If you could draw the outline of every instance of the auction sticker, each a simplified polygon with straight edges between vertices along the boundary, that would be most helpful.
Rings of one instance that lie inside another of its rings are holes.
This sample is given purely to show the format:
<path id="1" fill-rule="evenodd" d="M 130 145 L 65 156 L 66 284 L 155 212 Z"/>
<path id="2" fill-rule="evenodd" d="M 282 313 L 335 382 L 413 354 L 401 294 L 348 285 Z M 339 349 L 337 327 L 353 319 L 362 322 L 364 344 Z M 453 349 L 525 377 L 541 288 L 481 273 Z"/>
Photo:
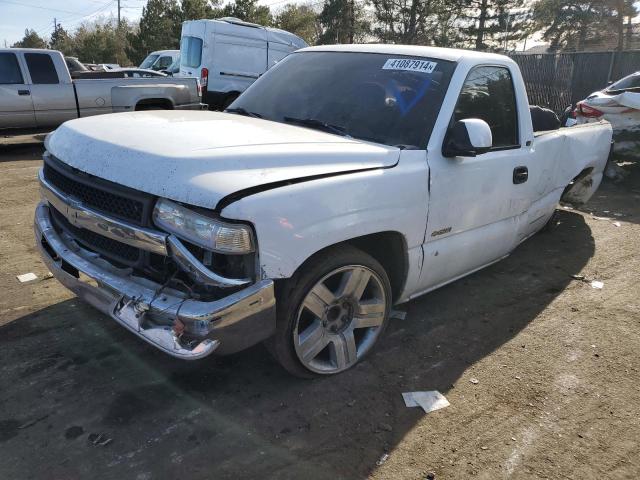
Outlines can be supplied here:
<path id="1" fill-rule="evenodd" d="M 416 59 L 388 59 L 382 67 L 383 70 L 395 70 L 412 71 L 426 73 L 432 73 L 437 66 L 437 62 L 434 62 Z"/>

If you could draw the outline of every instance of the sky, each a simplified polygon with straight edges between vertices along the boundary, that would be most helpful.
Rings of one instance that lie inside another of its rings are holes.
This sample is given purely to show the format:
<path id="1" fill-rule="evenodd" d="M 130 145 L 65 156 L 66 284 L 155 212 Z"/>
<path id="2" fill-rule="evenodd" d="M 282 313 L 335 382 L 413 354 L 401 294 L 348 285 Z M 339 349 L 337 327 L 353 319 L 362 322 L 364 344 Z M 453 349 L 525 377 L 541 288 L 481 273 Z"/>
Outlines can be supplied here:
<path id="1" fill-rule="evenodd" d="M 45 39 L 49 38 L 54 28 L 54 18 L 66 31 L 72 31 L 84 22 L 94 20 L 101 17 L 117 16 L 117 0 L 0 0 L 0 47 L 10 46 L 22 38 L 26 28 L 35 29 L 38 34 Z M 121 0 L 121 16 L 136 22 L 140 17 L 147 0 Z M 276 6 L 282 4 L 284 0 L 260 0 L 259 4 Z M 527 48 L 541 42 L 535 40 L 527 42 Z M 288 4 L 301 2 L 305 0 L 287 0 Z"/>

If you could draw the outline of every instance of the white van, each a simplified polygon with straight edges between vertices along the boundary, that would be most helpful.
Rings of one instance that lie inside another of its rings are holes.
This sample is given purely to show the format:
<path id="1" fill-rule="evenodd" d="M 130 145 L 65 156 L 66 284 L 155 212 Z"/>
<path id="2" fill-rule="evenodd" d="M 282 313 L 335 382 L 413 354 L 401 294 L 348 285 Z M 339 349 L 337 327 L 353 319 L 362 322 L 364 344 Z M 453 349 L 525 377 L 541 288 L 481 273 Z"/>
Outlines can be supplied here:
<path id="1" fill-rule="evenodd" d="M 157 71 L 169 69 L 172 65 L 179 62 L 180 50 L 161 50 L 152 52 L 146 57 L 140 65 L 139 68 L 157 70 Z"/>
<path id="2" fill-rule="evenodd" d="M 294 34 L 281 30 L 246 22 L 230 17 L 213 20 L 197 20 L 184 22 L 182 27 L 180 76 L 199 78 L 203 91 L 202 101 L 209 104 L 210 108 L 221 109 L 227 106 L 262 74 L 291 52 L 307 46 L 306 42 Z"/>

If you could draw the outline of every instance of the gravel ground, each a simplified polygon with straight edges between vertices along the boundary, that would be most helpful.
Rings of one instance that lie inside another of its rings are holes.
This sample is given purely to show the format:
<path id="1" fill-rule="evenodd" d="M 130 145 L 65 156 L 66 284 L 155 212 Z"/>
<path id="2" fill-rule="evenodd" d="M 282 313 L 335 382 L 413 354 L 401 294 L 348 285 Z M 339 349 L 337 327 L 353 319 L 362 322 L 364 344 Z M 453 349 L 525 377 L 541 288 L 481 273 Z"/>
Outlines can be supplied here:
<path id="1" fill-rule="evenodd" d="M 640 477 L 640 359 L 637 351 L 640 343 L 640 167 L 632 162 L 624 166 L 632 175 L 621 185 L 605 183 L 583 210 L 562 210 L 560 227 L 552 234 L 540 234 L 521 245 L 508 259 L 410 303 L 405 320 L 393 320 L 375 354 L 356 368 L 335 378 L 303 382 L 284 373 L 261 345 L 234 356 L 184 363 L 163 355 L 75 298 L 51 278 L 35 252 L 31 223 L 38 192 L 35 176 L 40 163 L 40 145 L 4 146 L 0 151 L 0 411 L 0 478 L 23 479 L 303 478 L 425 479 L 431 471 L 437 479 L 465 478 L 634 479 Z M 440 390 L 452 406 L 429 414 L 403 406 L 402 391 Z M 602 290 L 572 278 L 572 273 L 605 282 Z M 21 285 L 15 275 L 34 271 L 39 280 Z"/>

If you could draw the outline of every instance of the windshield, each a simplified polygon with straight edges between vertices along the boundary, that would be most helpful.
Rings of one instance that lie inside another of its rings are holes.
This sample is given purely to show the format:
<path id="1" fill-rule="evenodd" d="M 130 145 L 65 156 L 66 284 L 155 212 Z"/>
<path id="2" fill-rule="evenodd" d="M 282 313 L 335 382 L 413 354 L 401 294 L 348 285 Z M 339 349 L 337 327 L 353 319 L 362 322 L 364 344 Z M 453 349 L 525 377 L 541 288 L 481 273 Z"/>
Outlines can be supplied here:
<path id="1" fill-rule="evenodd" d="M 456 63 L 435 59 L 385 54 L 342 52 L 302 52 L 289 55 L 257 81 L 229 107 L 237 113 L 244 111 L 268 120 L 306 126 L 384 144 L 425 149 Z"/>
<path id="2" fill-rule="evenodd" d="M 635 89 L 640 88 L 640 72 L 638 72 L 623 78 L 609 86 L 606 90 L 608 92 L 620 90 Z"/>
<path id="3" fill-rule="evenodd" d="M 140 65 L 139 68 L 150 68 L 151 66 L 159 56 L 160 55 L 154 54 L 149 54 Z"/>

